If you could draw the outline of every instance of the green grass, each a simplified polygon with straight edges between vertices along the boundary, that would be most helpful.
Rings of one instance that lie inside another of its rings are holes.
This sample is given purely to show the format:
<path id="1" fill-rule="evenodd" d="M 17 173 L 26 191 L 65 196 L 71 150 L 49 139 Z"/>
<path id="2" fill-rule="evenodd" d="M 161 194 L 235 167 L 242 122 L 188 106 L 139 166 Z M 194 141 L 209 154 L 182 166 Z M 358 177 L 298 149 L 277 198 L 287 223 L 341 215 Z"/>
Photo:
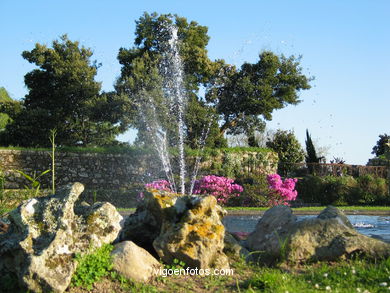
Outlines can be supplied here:
<path id="1" fill-rule="evenodd" d="M 243 259 L 235 259 L 231 261 L 231 268 L 235 271 L 232 276 L 169 276 L 165 278 L 157 277 L 148 284 L 143 284 L 130 281 L 118 275 L 112 275 L 107 278 L 116 292 L 273 292 L 277 293 L 294 292 L 338 292 L 342 293 L 361 292 L 389 292 L 390 282 L 390 258 L 374 262 L 369 262 L 365 260 L 351 260 L 329 263 L 318 263 L 297 267 L 285 267 L 281 268 L 260 266 L 246 263 Z"/>
<path id="2" fill-rule="evenodd" d="M 120 213 L 121 211 L 124 212 L 135 212 L 136 208 L 117 208 L 117 209 Z"/>

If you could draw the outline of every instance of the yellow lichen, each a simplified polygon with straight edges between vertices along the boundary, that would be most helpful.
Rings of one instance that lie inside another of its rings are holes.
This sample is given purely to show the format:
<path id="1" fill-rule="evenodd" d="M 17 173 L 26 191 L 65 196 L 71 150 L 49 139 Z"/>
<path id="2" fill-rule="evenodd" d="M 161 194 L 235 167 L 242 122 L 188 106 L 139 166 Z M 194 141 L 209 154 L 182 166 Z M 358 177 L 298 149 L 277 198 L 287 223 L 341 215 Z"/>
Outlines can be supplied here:
<path id="1" fill-rule="evenodd" d="M 61 256 L 57 255 L 58 256 L 51 257 L 46 260 L 46 266 L 51 269 L 54 269 L 58 267 L 59 266 L 63 266 L 67 265 L 71 260 L 72 262 L 72 256 L 68 254 L 62 254 Z"/>

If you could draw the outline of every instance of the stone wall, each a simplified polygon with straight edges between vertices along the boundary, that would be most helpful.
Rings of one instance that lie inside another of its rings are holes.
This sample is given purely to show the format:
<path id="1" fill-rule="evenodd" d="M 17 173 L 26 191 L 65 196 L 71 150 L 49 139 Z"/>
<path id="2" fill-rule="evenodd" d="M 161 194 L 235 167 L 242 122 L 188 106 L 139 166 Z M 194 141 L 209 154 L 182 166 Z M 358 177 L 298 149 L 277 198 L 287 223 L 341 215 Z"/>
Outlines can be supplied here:
<path id="1" fill-rule="evenodd" d="M 55 156 L 56 185 L 61 186 L 71 182 L 80 182 L 84 184 L 87 189 L 110 189 L 125 188 L 135 182 L 142 182 L 144 175 L 151 172 L 150 170 L 154 164 L 154 169 L 158 168 L 156 163 L 156 158 L 146 154 L 136 156 L 131 154 L 114 154 L 57 152 Z M 19 189 L 30 183 L 19 173 L 15 170 L 20 170 L 31 176 L 35 173 L 37 175 L 46 170 L 51 168 L 51 159 L 49 151 L 7 150 L 0 150 L 0 168 L 2 169 L 6 179 L 5 184 L 5 189 Z M 47 173 L 38 180 L 42 183 L 42 188 L 49 188 L 51 185 L 51 173 Z"/>
<path id="2" fill-rule="evenodd" d="M 164 178 L 164 174 L 161 169 L 159 159 L 152 154 L 144 151 L 136 151 L 123 154 L 88 153 L 56 152 L 56 185 L 61 186 L 71 182 L 80 182 L 84 184 L 86 190 L 110 190 L 130 188 L 133 184 L 146 183 L 159 178 Z M 207 155 L 201 165 L 199 174 L 213 174 L 234 177 L 239 173 L 245 172 L 264 173 L 275 173 L 277 166 L 277 156 L 274 152 L 264 151 L 259 153 L 242 151 L 236 152 L 216 151 L 211 155 Z M 2 169 L 6 179 L 5 184 L 5 189 L 21 189 L 30 182 L 15 170 L 20 170 L 29 175 L 38 174 L 51 168 L 51 159 L 49 151 L 16 150 L 0 150 L 0 169 Z M 38 179 L 42 184 L 42 188 L 51 188 L 51 174 L 50 172 Z M 189 158 L 189 164 L 195 160 Z"/>

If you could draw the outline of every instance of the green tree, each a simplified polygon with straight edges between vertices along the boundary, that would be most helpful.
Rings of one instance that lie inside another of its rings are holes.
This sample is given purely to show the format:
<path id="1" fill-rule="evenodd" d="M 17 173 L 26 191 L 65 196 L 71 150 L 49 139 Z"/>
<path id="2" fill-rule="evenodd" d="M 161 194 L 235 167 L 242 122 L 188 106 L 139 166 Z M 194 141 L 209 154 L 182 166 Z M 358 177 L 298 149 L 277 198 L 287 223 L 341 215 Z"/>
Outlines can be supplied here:
<path id="1" fill-rule="evenodd" d="M 278 155 L 279 159 L 279 163 L 278 172 L 279 173 L 285 176 L 295 168 L 295 163 L 300 163 L 304 160 L 305 156 L 302 147 L 292 131 L 285 131 L 278 129 L 275 134 L 271 140 L 267 141 L 266 146 L 270 148 L 275 151 Z"/>
<path id="2" fill-rule="evenodd" d="M 162 74 L 159 65 L 163 59 L 168 34 L 160 28 L 174 24 L 177 28 L 180 41 L 180 56 L 182 60 L 185 74 L 184 82 L 189 96 L 190 103 L 197 100 L 199 106 L 193 107 L 187 107 L 188 111 L 198 111 L 186 116 L 190 118 L 201 116 L 205 110 L 210 113 L 209 117 L 213 117 L 212 125 L 219 125 L 219 134 L 213 131 L 218 139 L 223 138 L 225 133 L 230 134 L 246 133 L 250 146 L 258 145 L 254 137 L 256 131 L 263 131 L 265 124 L 265 120 L 272 120 L 272 111 L 286 107 L 290 104 L 294 105 L 299 103 L 299 91 L 310 88 L 310 79 L 303 75 L 300 65 L 300 58 L 279 56 L 271 52 L 264 52 L 260 54 L 258 62 L 253 64 L 245 63 L 239 70 L 221 60 L 211 61 L 208 57 L 206 47 L 209 41 L 208 28 L 193 21 L 189 22 L 184 18 L 176 15 L 166 14 L 161 15 L 145 13 L 136 23 L 136 35 L 134 46 L 129 49 L 121 48 L 118 57 L 119 61 L 122 65 L 122 70 L 115 89 L 120 93 L 126 93 L 131 99 L 133 111 L 133 126 L 139 128 L 137 114 L 142 107 L 140 92 L 145 93 L 144 89 L 162 82 L 148 84 L 153 75 Z M 187 129 L 190 138 L 200 137 L 200 130 L 198 126 Z M 162 93 L 151 95 L 155 101 L 158 106 Z M 200 89 L 204 89 L 205 96 L 201 98 Z M 186 121 L 190 123 L 197 125 L 197 121 Z M 162 120 L 164 125 L 164 117 L 158 117 Z M 156 75 L 153 80 L 158 80 Z M 160 116 L 165 112 L 161 111 Z"/>
<path id="3" fill-rule="evenodd" d="M 94 80 L 99 66 L 96 61 L 91 62 L 92 51 L 70 40 L 66 35 L 52 42 L 52 49 L 38 43 L 32 51 L 24 51 L 22 55 L 25 59 L 39 67 L 25 75 L 25 83 L 29 91 L 23 102 L 23 109 L 15 118 L 14 122 L 8 125 L 6 132 L 9 143 L 22 146 L 48 146 L 47 137 L 51 129 L 57 129 L 58 133 L 57 140 L 58 145 L 102 145 L 114 143 L 116 135 L 127 128 L 126 119 L 122 119 L 126 110 L 128 101 L 125 97 L 111 93 L 100 94 L 101 84 Z"/>
<path id="4" fill-rule="evenodd" d="M 0 87 L 0 132 L 5 130 L 6 125 L 12 121 L 11 117 L 15 110 L 17 103 L 19 106 L 19 103 L 13 100 L 10 96 L 6 89 L 4 87 Z"/>
<path id="5" fill-rule="evenodd" d="M 376 144 L 373 148 L 371 153 L 374 154 L 375 154 L 376 157 L 380 157 L 380 156 L 385 154 L 389 149 L 388 143 L 390 142 L 390 136 L 385 133 L 386 134 L 380 135 L 379 134 L 379 139 Z"/>
<path id="6" fill-rule="evenodd" d="M 121 74 L 116 84 L 117 92 L 128 96 L 132 106 L 129 114 L 131 118 L 131 125 L 138 130 L 138 142 L 147 144 L 148 137 L 143 120 L 147 111 L 154 111 L 149 107 L 152 102 L 157 110 L 154 114 L 161 125 L 168 133 L 168 137 L 175 141 L 176 134 L 176 125 L 171 120 L 172 112 L 164 102 L 164 92 L 160 89 L 164 86 L 163 73 L 164 69 L 161 65 L 165 52 L 168 33 L 160 28 L 175 24 L 178 30 L 180 56 L 183 64 L 184 78 L 184 83 L 188 100 L 185 117 L 187 128 L 187 144 L 193 147 L 198 145 L 203 132 L 207 130 L 209 124 L 211 124 L 207 141 L 207 146 L 217 146 L 226 145 L 226 140 L 219 134 L 218 119 L 214 109 L 207 106 L 200 96 L 199 92 L 202 87 L 206 85 L 217 66 L 208 58 L 206 47 L 208 43 L 207 27 L 198 25 L 195 21 L 189 22 L 184 18 L 176 15 L 166 14 L 161 15 L 145 13 L 136 23 L 136 35 L 134 46 L 129 49 L 123 48 L 119 49 L 118 60 L 122 65 Z"/>
<path id="7" fill-rule="evenodd" d="M 187 128 L 187 139 L 186 143 L 190 148 L 196 149 L 202 146 L 202 142 L 206 147 L 213 148 L 222 148 L 227 147 L 227 140 L 221 134 L 219 130 L 218 119 L 218 114 L 216 113 L 214 108 L 207 106 L 203 101 L 199 101 L 194 97 L 189 100 L 188 107 L 185 119 Z M 204 142 L 204 138 L 206 139 Z"/>
<path id="8" fill-rule="evenodd" d="M 12 101 L 12 99 L 9 94 L 7 90 L 3 87 L 0 87 L 0 102 L 8 102 Z"/>
<path id="9" fill-rule="evenodd" d="M 300 58 L 280 56 L 266 50 L 259 55 L 259 62 L 252 64 L 248 63 L 244 63 L 239 70 L 232 66 L 220 62 L 219 70 L 210 84 L 207 95 L 207 100 L 215 105 L 217 111 L 221 116 L 222 121 L 221 132 L 228 131 L 229 134 L 236 134 L 245 133 L 248 137 L 248 143 L 253 145 L 257 142 L 254 137 L 255 131 L 260 131 L 264 130 L 265 120 L 272 120 L 272 111 L 283 108 L 290 104 L 295 105 L 299 103 L 299 92 L 310 88 L 310 79 L 302 74 L 302 70 L 300 66 Z"/>
<path id="10" fill-rule="evenodd" d="M 314 169 L 313 163 L 317 164 L 321 162 L 321 160 L 325 157 L 318 157 L 317 154 L 315 147 L 313 143 L 310 135 L 307 129 L 306 131 L 306 142 L 305 140 L 306 148 L 306 154 L 305 158 L 307 165 L 308 163 L 308 168 L 310 173 L 313 173 Z"/>

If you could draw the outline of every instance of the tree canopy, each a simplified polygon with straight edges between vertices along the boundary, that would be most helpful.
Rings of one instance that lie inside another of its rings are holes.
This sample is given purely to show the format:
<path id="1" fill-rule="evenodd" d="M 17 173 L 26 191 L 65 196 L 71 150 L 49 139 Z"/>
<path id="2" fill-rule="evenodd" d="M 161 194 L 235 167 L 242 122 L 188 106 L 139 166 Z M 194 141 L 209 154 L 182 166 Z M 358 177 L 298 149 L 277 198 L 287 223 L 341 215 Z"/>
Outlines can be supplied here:
<path id="1" fill-rule="evenodd" d="M 380 135 L 379 134 L 379 139 L 376 144 L 373 148 L 371 153 L 378 157 L 385 154 L 386 152 L 390 150 L 390 148 L 388 145 L 388 144 L 390 141 L 390 136 L 385 133 L 386 134 Z"/>
<path id="2" fill-rule="evenodd" d="M 4 87 L 0 87 L 0 108 L 4 108 L 2 106 L 3 103 L 13 101 Z M 0 131 L 2 131 L 6 128 L 5 127 L 9 120 L 9 116 L 5 113 L 4 114 L 4 110 L 0 110 Z"/>
<path id="3" fill-rule="evenodd" d="M 278 56 L 268 50 L 259 54 L 259 62 L 252 64 L 248 63 L 244 63 L 239 70 L 232 66 L 221 63 L 221 67 L 219 72 L 214 78 L 210 84 L 207 94 L 207 100 L 215 105 L 217 111 L 220 115 L 223 123 L 221 127 L 222 132 L 227 131 L 234 134 L 245 133 L 249 138 L 249 142 L 255 131 L 262 131 L 265 125 L 264 120 L 272 120 L 272 111 L 283 108 L 290 104 L 294 105 L 299 103 L 299 91 L 309 89 L 309 78 L 302 74 L 299 64 L 299 59 L 292 56 L 288 58 L 284 56 Z"/>
<path id="4" fill-rule="evenodd" d="M 117 134 L 126 129 L 126 124 L 123 113 L 126 109 L 126 99 L 113 93 L 106 93 L 100 94 L 101 84 L 95 80 L 98 64 L 90 60 L 92 53 L 90 49 L 80 46 L 78 42 L 69 40 L 65 34 L 60 39 L 52 42 L 52 48 L 37 43 L 32 51 L 24 51 L 21 56 L 38 67 L 25 75 L 25 83 L 28 89 L 28 93 L 23 100 L 23 107 L 12 123 L 7 125 L 6 134 L 9 144 L 24 146 L 44 146 L 48 144 L 48 137 L 50 130 L 55 128 L 58 132 L 57 141 L 59 145 L 101 145 L 113 143 Z"/>
<path id="5" fill-rule="evenodd" d="M 7 124 L 11 123 L 18 112 L 20 112 L 21 106 L 20 102 L 16 101 L 13 100 L 10 96 L 8 92 L 4 87 L 0 87 L 0 132 L 3 132 L 5 129 Z"/>
<path id="6" fill-rule="evenodd" d="M 278 129 L 271 140 L 267 141 L 266 146 L 270 148 L 275 151 L 278 155 L 279 159 L 279 164 L 278 173 L 286 175 L 295 168 L 294 164 L 300 163 L 304 160 L 305 156 L 302 147 L 292 131 L 287 131 Z"/>
<path id="7" fill-rule="evenodd" d="M 198 107 L 187 107 L 188 111 L 202 111 L 206 110 L 214 113 L 212 125 L 219 128 L 219 139 L 225 134 L 247 134 L 250 138 L 254 136 L 255 131 L 263 130 L 266 120 L 271 120 L 273 111 L 290 105 L 299 104 L 299 92 L 310 88 L 310 79 L 303 74 L 300 65 L 300 58 L 280 56 L 268 51 L 260 53 L 258 63 L 244 63 L 239 70 L 221 60 L 212 61 L 208 57 L 207 46 L 209 39 L 207 27 L 200 25 L 193 21 L 189 22 L 186 18 L 168 14 L 159 15 L 155 13 L 151 14 L 145 13 L 136 23 L 136 35 L 134 45 L 131 49 L 120 48 L 118 59 L 122 67 L 121 74 L 116 85 L 116 89 L 129 95 L 133 105 L 134 112 L 138 112 L 137 107 L 137 92 L 146 87 L 151 74 L 161 74 L 158 67 L 164 54 L 164 43 L 168 37 L 166 32 L 160 28 L 168 25 L 175 24 L 178 30 L 178 36 L 180 40 L 180 53 L 185 74 L 185 83 L 190 102 L 198 101 Z M 199 128 L 187 127 L 188 137 L 198 137 L 199 133 L 189 133 L 193 131 L 199 132 Z M 199 88 L 205 88 L 205 97 L 200 95 Z M 195 112 L 186 117 L 199 117 Z M 251 145 L 255 144 L 255 140 L 248 139 Z M 197 121 L 187 121 L 195 125 Z M 217 134 L 214 128 L 213 133 Z"/>
<path id="8" fill-rule="evenodd" d="M 194 21 L 190 22 L 183 18 L 176 15 L 166 14 L 162 15 L 145 13 L 136 23 L 136 36 L 133 47 L 129 49 L 123 48 L 119 49 L 118 60 L 122 66 L 121 74 L 116 83 L 117 92 L 128 96 L 132 106 L 131 118 L 132 126 L 138 129 L 138 140 L 147 140 L 143 118 L 150 104 L 154 104 L 158 111 L 154 114 L 159 122 L 168 132 L 170 137 L 176 137 L 175 123 L 172 122 L 173 110 L 169 105 L 164 104 L 164 70 L 163 63 L 167 48 L 167 43 L 170 36 L 167 27 L 174 24 L 177 28 L 177 34 L 180 41 L 180 56 L 185 74 L 183 82 L 185 87 L 188 100 L 185 117 L 187 137 L 187 144 L 194 147 L 199 144 L 199 139 L 210 124 L 209 136 L 206 143 L 211 146 L 226 145 L 226 141 L 220 134 L 218 130 L 218 115 L 213 114 L 213 108 L 208 107 L 199 95 L 199 89 L 208 82 L 214 71 L 215 64 L 208 58 L 206 48 L 209 38 L 207 34 L 207 27 L 201 26 Z"/>
<path id="9" fill-rule="evenodd" d="M 100 65 L 95 61 L 91 61 L 92 53 L 91 49 L 80 46 L 79 42 L 69 40 L 65 34 L 58 40 L 53 40 L 51 48 L 37 43 L 31 51 L 24 51 L 22 57 L 38 67 L 25 75 L 25 83 L 29 92 L 19 104 L 0 100 L 0 113 L 6 113 L 11 118 L 2 134 L 7 144 L 26 146 L 48 146 L 48 135 L 51 129 L 58 129 L 57 141 L 59 145 L 104 145 L 116 143 L 115 137 L 126 130 L 130 126 L 138 129 L 138 143 L 147 144 L 151 126 L 144 123 L 150 117 L 157 117 L 158 124 L 152 127 L 161 127 L 167 131 L 170 137 L 177 137 L 176 123 L 171 119 L 176 109 L 166 102 L 170 86 L 164 77 L 167 69 L 164 63 L 167 57 L 167 45 L 172 34 L 165 28 L 174 26 L 177 30 L 179 55 L 182 63 L 184 92 L 187 98 L 184 117 L 186 124 L 186 144 L 192 147 L 199 147 L 201 138 L 205 132 L 209 134 L 205 144 L 210 147 L 226 146 L 225 134 L 247 134 L 250 146 L 256 146 L 255 132 L 264 130 L 266 120 L 272 120 L 272 111 L 300 103 L 299 92 L 310 88 L 310 78 L 304 75 L 300 66 L 300 58 L 279 56 L 269 51 L 261 52 L 256 63 L 244 63 L 240 68 L 227 64 L 223 59 L 209 60 L 207 46 L 209 41 L 208 28 L 186 18 L 170 14 L 144 13 L 136 22 L 135 40 L 131 48 L 119 48 L 118 60 L 121 65 L 121 73 L 115 84 L 115 92 L 101 93 L 101 83 L 95 80 L 97 70 Z"/>

